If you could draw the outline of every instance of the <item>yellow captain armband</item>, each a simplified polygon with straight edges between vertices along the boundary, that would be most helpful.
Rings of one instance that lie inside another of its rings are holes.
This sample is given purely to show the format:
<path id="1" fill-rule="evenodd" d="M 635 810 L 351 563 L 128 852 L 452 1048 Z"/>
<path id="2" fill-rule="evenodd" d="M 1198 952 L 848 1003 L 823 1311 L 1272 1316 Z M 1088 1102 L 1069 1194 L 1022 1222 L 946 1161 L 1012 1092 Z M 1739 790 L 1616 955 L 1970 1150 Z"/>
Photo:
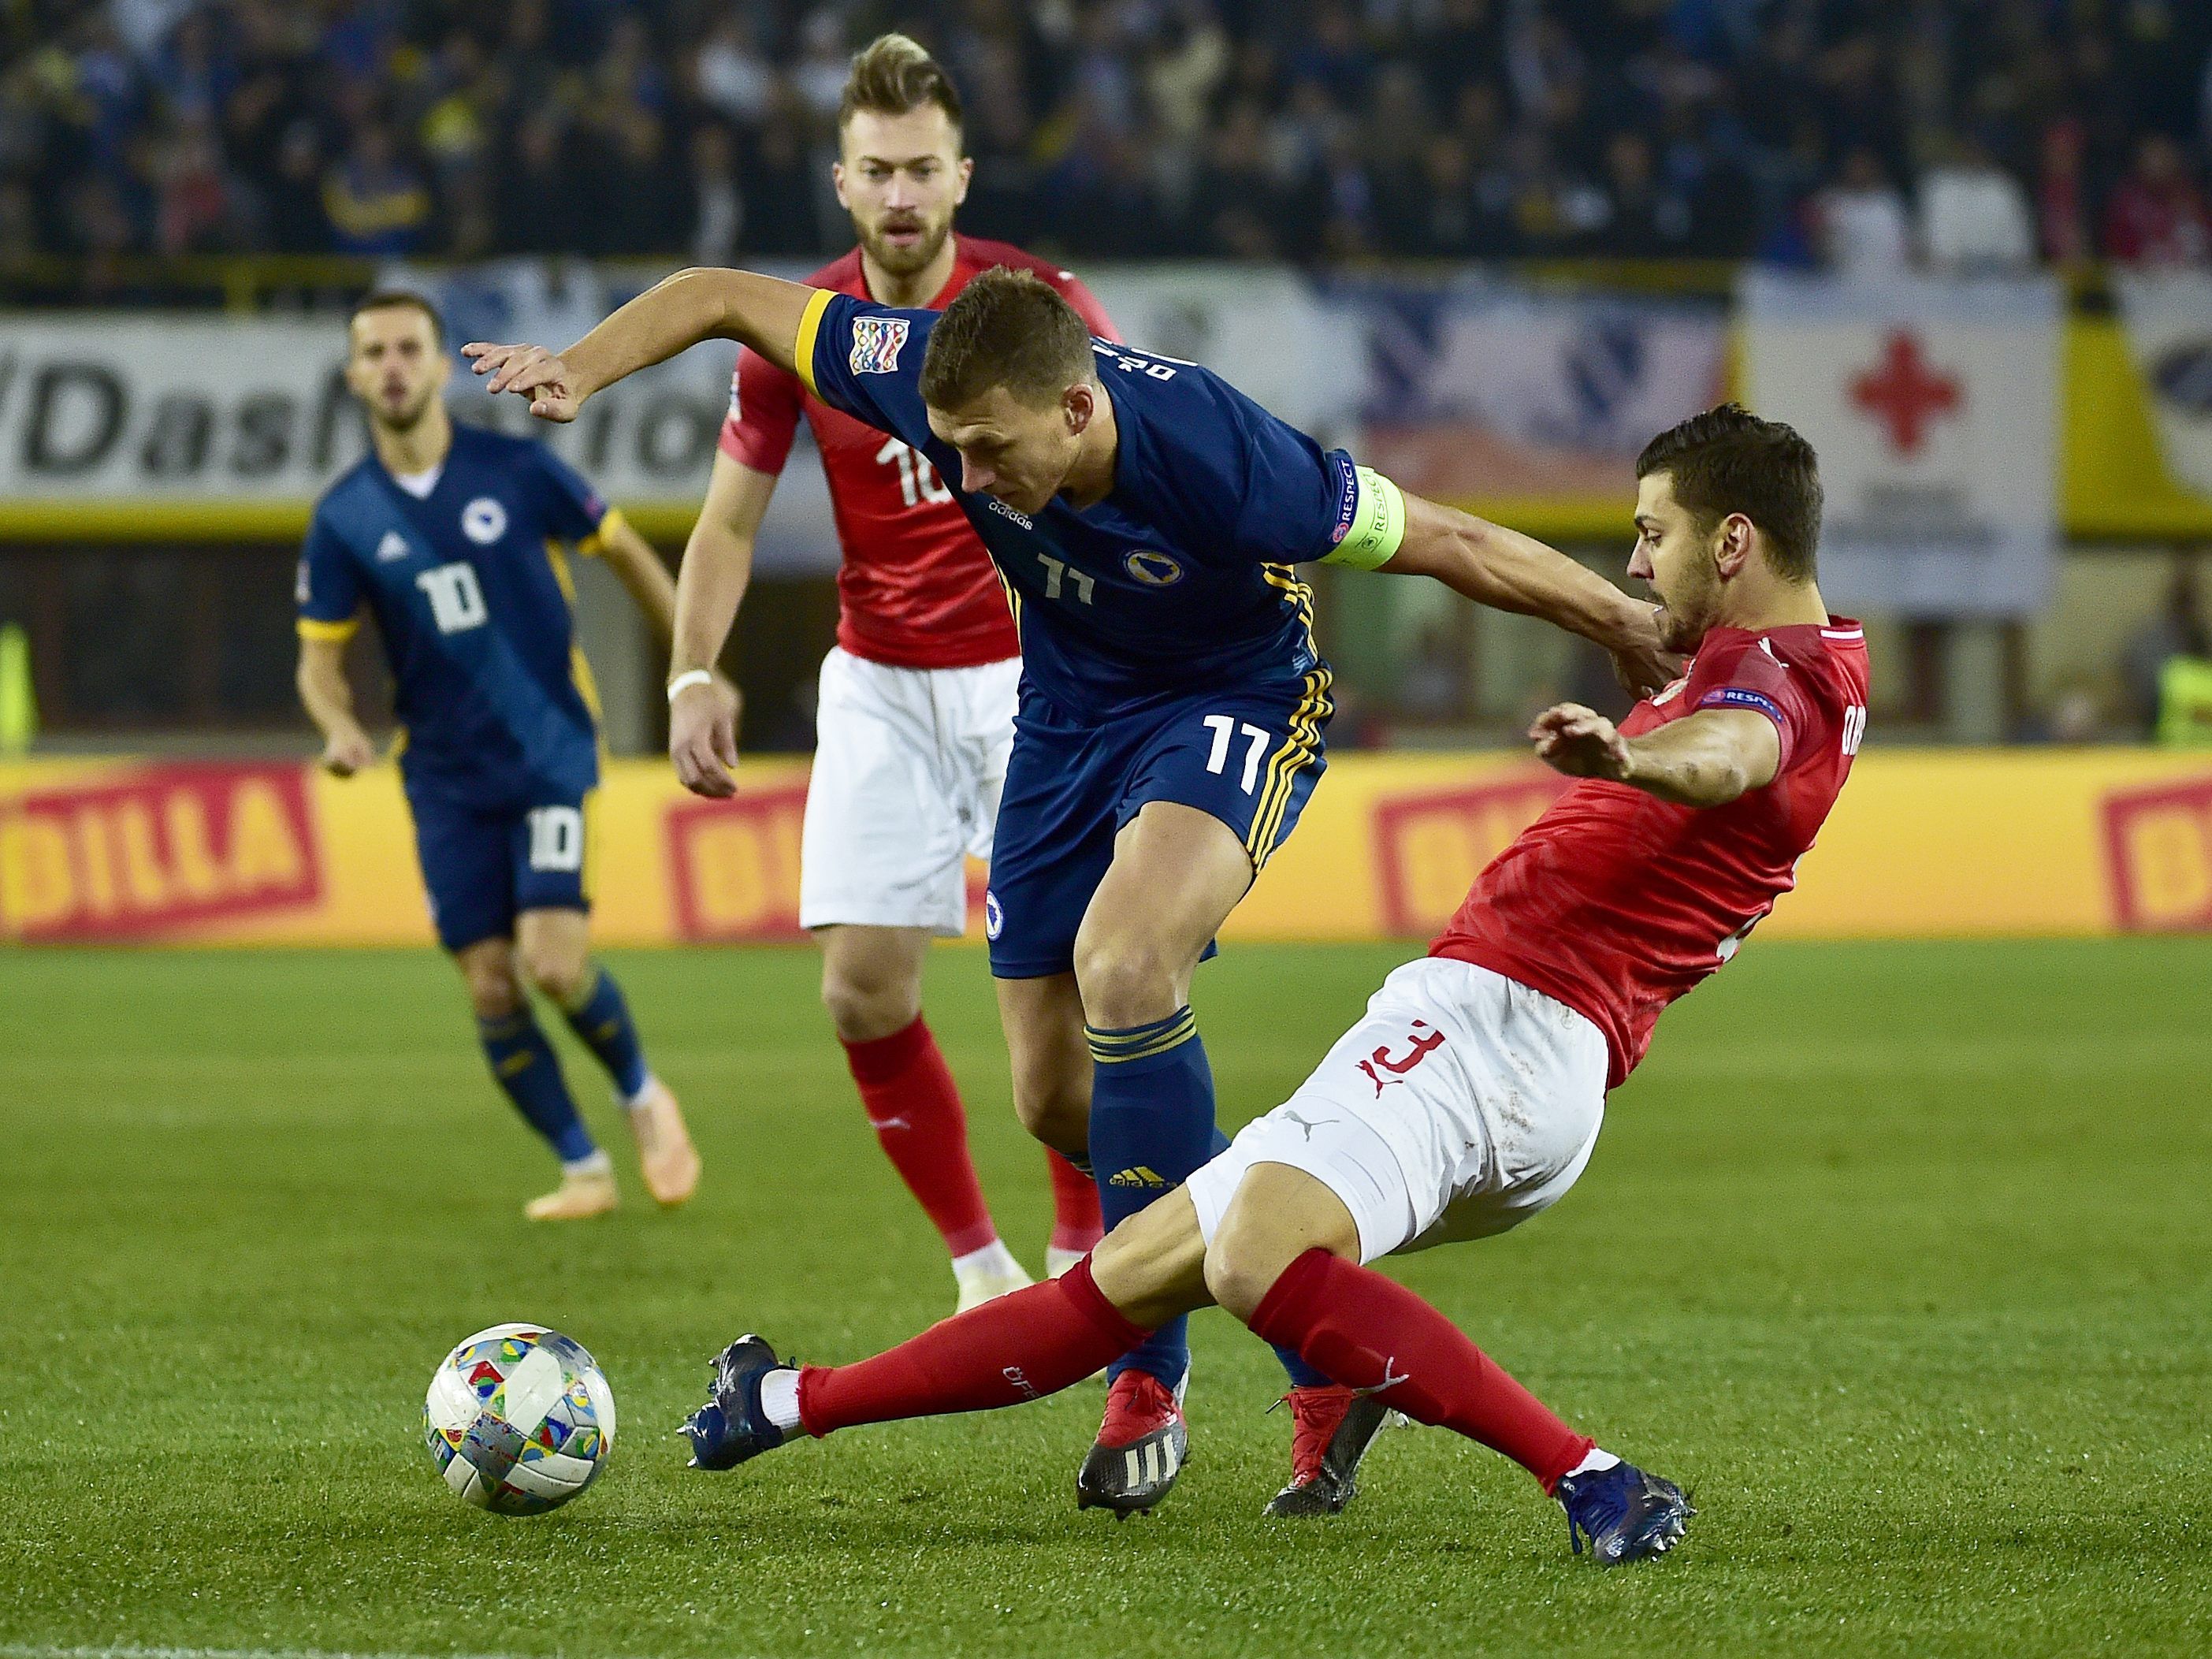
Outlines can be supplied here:
<path id="1" fill-rule="evenodd" d="M 1388 562 L 1400 550 L 1407 524 L 1404 495 L 1393 482 L 1371 468 L 1359 465 L 1354 469 L 1352 499 L 1344 530 L 1334 549 L 1319 562 L 1372 571 Z"/>
<path id="2" fill-rule="evenodd" d="M 350 639 L 360 627 L 360 616 L 356 616 L 336 622 L 305 617 L 297 618 L 296 630 L 303 640 L 324 642 L 342 642 Z"/>

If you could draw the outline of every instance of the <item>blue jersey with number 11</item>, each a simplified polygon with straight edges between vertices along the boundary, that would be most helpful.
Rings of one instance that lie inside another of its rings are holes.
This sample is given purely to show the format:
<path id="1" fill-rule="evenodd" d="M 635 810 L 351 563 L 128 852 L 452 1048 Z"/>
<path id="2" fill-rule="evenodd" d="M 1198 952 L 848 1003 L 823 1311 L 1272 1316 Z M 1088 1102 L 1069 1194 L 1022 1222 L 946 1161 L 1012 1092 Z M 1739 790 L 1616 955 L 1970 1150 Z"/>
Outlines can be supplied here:
<path id="1" fill-rule="evenodd" d="M 1118 438 L 1113 490 L 1098 504 L 1079 509 L 1057 498 L 1032 519 L 987 495 L 958 490 L 959 455 L 930 430 L 918 383 L 934 312 L 901 310 L 818 290 L 806 310 L 796 350 L 801 377 L 821 400 L 924 453 L 953 490 L 1013 595 L 1029 685 L 1073 715 L 1103 720 L 1194 692 L 1295 684 L 1320 664 L 1311 636 L 1311 593 L 1289 567 L 1328 556 L 1344 538 L 1356 515 L 1360 485 L 1348 455 L 1321 447 L 1201 366 L 1094 340 L 1098 373 L 1115 414 Z"/>

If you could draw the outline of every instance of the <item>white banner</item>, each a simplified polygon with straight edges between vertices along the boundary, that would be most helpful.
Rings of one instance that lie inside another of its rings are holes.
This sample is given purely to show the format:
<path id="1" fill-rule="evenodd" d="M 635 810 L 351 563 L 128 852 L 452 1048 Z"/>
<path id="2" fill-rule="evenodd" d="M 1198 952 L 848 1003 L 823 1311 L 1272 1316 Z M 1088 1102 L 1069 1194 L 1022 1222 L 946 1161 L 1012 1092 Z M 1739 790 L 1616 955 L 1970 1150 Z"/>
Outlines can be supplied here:
<path id="1" fill-rule="evenodd" d="M 2212 277 L 2194 271 L 2154 274 L 2115 273 L 2114 283 L 2130 356 L 2151 397 L 2166 470 L 2177 483 L 2200 495 L 2212 497 Z"/>
<path id="2" fill-rule="evenodd" d="M 342 322 L 210 316 L 80 315 L 10 318 L 0 350 L 0 495 L 18 502 L 186 501 L 214 506 L 309 501 L 365 452 L 366 425 L 342 378 L 346 337 Z M 611 500 L 626 504 L 696 503 L 705 483 L 726 400 L 733 346 L 706 347 L 637 376 L 596 398 L 574 426 L 553 428 L 532 420 L 518 398 L 489 399 L 464 365 L 458 365 L 447 400 L 460 419 L 546 438 Z"/>
<path id="3" fill-rule="evenodd" d="M 1367 352 L 1361 458 L 1418 493 L 1449 501 L 1504 501 L 1528 499 L 1589 508 L 1624 536 L 1634 500 L 1632 460 L 1653 434 L 1720 401 L 1726 381 L 1729 335 L 1720 305 L 1535 289 L 1516 283 L 1476 277 L 1442 288 L 1385 282 L 1347 283 L 1338 293 L 1358 308 Z"/>
<path id="4" fill-rule="evenodd" d="M 2059 285 L 2048 279 L 1942 283 L 1910 279 L 1866 284 L 1753 271 L 1741 283 L 1746 398 L 1757 413 L 1795 425 L 1819 452 L 1827 502 L 1820 560 L 1823 593 L 1839 609 L 1927 617 L 2014 616 L 2033 611 L 2047 599 L 2056 567 L 2060 339 L 2063 317 Z"/>
<path id="5" fill-rule="evenodd" d="M 1207 366 L 1276 416 L 1331 446 L 1349 443 L 1365 388 L 1360 320 L 1352 311 L 1322 301 L 1311 283 L 1294 271 L 1280 269 L 1181 264 L 1148 267 L 1116 266 L 1079 273 L 1100 300 L 1127 343 Z"/>
<path id="6" fill-rule="evenodd" d="M 57 508 L 165 502 L 205 509 L 303 507 L 366 451 L 366 424 L 341 378 L 346 337 L 342 321 L 136 313 L 13 314 L 0 337 L 0 501 Z M 1112 269 L 1093 284 L 1128 340 L 1213 366 L 1262 403 L 1328 441 L 1343 441 L 1363 392 L 1355 323 L 1323 307 L 1295 272 L 1191 267 Z M 694 510 L 707 488 L 737 348 L 711 342 L 606 390 L 568 427 L 533 422 L 519 399 L 489 399 L 458 357 L 447 402 L 458 419 L 544 439 L 620 507 L 680 514 Z M 561 261 L 518 260 L 457 273 L 388 273 L 394 285 L 419 287 L 443 312 L 452 346 L 475 337 L 568 344 L 645 283 Z M 803 429 L 761 534 L 757 562 L 763 573 L 834 570 L 838 553 L 827 490 Z"/>

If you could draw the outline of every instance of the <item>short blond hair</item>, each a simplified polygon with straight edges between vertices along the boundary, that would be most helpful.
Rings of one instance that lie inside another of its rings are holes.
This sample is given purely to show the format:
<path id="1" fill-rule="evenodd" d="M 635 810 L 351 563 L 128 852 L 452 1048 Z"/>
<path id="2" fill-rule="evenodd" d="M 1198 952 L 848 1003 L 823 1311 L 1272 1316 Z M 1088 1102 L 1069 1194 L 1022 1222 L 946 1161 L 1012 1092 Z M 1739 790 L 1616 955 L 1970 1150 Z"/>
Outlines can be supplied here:
<path id="1" fill-rule="evenodd" d="M 886 33 L 854 54 L 841 99 L 837 124 L 841 132 L 854 115 L 864 111 L 882 115 L 900 115 L 932 103 L 943 112 L 957 134 L 964 125 L 963 107 L 949 76 L 924 47 L 904 33 Z"/>

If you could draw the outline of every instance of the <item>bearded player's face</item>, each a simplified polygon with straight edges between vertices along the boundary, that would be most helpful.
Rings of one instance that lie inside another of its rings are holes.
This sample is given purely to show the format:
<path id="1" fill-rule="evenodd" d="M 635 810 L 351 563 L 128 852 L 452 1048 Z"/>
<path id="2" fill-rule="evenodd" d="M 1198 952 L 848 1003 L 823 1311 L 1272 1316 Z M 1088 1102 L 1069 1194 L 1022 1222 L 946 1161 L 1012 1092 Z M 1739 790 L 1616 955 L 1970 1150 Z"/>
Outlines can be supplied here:
<path id="1" fill-rule="evenodd" d="M 1635 522 L 1638 536 L 1628 568 L 1629 575 L 1647 584 L 1661 607 L 1655 619 L 1664 647 L 1678 654 L 1693 653 L 1710 629 L 1718 623 L 1722 604 L 1722 579 L 1717 557 L 1728 522 L 1702 530 L 1694 514 L 1674 498 L 1670 474 L 1660 471 L 1640 479 Z"/>
<path id="2" fill-rule="evenodd" d="M 392 431 L 412 428 L 442 390 L 452 367 L 428 317 L 414 306 L 380 306 L 356 316 L 350 325 L 346 379 L 377 423 Z"/>
<path id="3" fill-rule="evenodd" d="M 966 195 L 973 163 L 961 155 L 961 135 L 941 109 L 931 103 L 896 115 L 860 110 L 847 122 L 841 135 L 841 159 L 832 172 L 840 201 L 851 215 L 858 240 L 871 261 L 892 276 L 907 276 L 923 270 L 938 257 L 951 233 L 954 212 Z"/>

